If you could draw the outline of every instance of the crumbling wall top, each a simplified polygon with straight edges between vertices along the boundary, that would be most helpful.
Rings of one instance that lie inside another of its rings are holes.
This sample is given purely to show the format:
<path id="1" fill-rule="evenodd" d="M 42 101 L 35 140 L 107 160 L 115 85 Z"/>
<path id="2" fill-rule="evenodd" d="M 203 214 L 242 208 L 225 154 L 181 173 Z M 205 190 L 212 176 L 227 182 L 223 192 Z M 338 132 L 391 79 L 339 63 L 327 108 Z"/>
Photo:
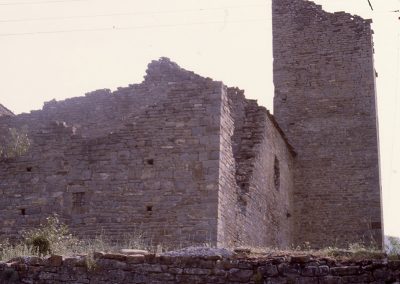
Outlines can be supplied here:
<path id="1" fill-rule="evenodd" d="M 1 104 L 0 105 L 0 117 L 3 116 L 14 116 L 14 113 L 5 107 Z"/>
<path id="2" fill-rule="evenodd" d="M 317 21 L 324 21 L 328 19 L 334 21 L 345 21 L 352 22 L 356 24 L 368 24 L 372 23 L 372 19 L 365 19 L 357 15 L 355 15 L 342 11 L 338 11 L 333 13 L 325 11 L 322 6 L 308 0 L 273 0 L 273 5 L 280 8 L 282 12 L 286 12 L 291 11 L 296 17 L 307 18 L 313 18 Z M 274 12 L 278 12 L 276 9 Z"/>

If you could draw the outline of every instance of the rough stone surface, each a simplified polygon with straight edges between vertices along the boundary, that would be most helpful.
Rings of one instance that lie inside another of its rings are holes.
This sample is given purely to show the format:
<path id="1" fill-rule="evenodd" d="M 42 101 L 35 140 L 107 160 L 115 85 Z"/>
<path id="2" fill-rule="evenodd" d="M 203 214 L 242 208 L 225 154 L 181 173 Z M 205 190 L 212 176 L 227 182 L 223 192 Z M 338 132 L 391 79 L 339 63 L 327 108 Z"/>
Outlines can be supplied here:
<path id="1" fill-rule="evenodd" d="M 140 232 L 149 242 L 174 246 L 208 243 L 214 245 L 286 245 L 290 243 L 289 228 L 286 212 L 290 209 L 289 198 L 291 183 L 292 154 L 288 149 L 287 144 L 267 110 L 244 97 L 243 91 L 226 87 L 220 82 L 205 78 L 180 68 L 167 58 L 150 63 L 143 83 L 120 89 L 113 93 L 103 90 L 90 93 L 83 97 L 46 103 L 42 110 L 16 116 L 0 119 L 0 130 L 26 128 L 32 143 L 28 153 L 20 157 L 0 161 L 0 211 L 1 217 L 0 236 L 17 237 L 22 230 L 37 226 L 45 217 L 55 213 L 79 236 L 93 237 L 101 232 L 115 239 L 126 233 Z M 273 181 L 274 159 L 280 159 L 281 189 L 276 191 Z"/>
<path id="2" fill-rule="evenodd" d="M 18 157 L 0 160 L 0 237 L 17 238 L 23 230 L 36 227 L 48 216 L 57 213 L 76 235 L 92 238 L 101 233 L 116 241 L 124 234 L 140 233 L 146 241 L 171 247 L 179 247 L 205 243 L 220 246 L 261 246 L 284 247 L 307 242 L 314 247 L 330 245 L 342 246 L 363 241 L 382 246 L 382 229 L 375 99 L 375 84 L 370 23 L 358 17 L 343 13 L 329 14 L 311 2 L 300 0 L 273 0 L 275 116 L 252 100 L 246 99 L 243 91 L 183 69 L 165 57 L 150 63 L 144 81 L 115 91 L 98 90 L 76 98 L 45 103 L 43 109 L 15 116 L 1 115 L 8 111 L 0 106 L 0 133 L 9 133 L 10 128 L 27 129 L 31 145 L 28 152 Z M 131 256 L 131 262 L 142 261 L 141 257 Z M 237 275 L 234 269 L 228 275 Z M 237 272 L 245 278 L 247 273 Z"/>
<path id="3" fill-rule="evenodd" d="M 328 13 L 322 10 L 320 6 L 308 1 L 298 0 L 273 0 L 273 43 L 275 95 L 274 100 L 274 116 L 297 154 L 294 170 L 293 203 L 294 244 L 301 244 L 308 242 L 315 247 L 321 247 L 329 245 L 345 246 L 351 243 L 370 242 L 382 247 L 382 217 L 375 89 L 375 72 L 373 62 L 373 50 L 371 21 L 342 12 Z"/>
<path id="4" fill-rule="evenodd" d="M 0 105 L 0 117 L 3 116 L 12 116 L 14 115 L 11 111 L 6 108 L 1 104 Z"/>
<path id="5" fill-rule="evenodd" d="M 216 242 L 218 199 L 219 160 L 215 153 L 219 153 L 220 109 L 223 85 L 181 69 L 175 64 L 166 59 L 150 63 L 145 82 L 113 92 L 99 91 L 88 94 L 84 97 L 69 99 L 65 101 L 47 103 L 42 110 L 0 120 L 0 128 L 20 128 L 26 125 L 29 130 L 29 136 L 32 141 L 30 151 L 22 157 L 1 162 L 0 177 L 1 198 L 0 203 L 1 224 L 0 234 L 8 236 L 18 235 L 19 231 L 36 226 L 47 216 L 56 213 L 79 235 L 93 237 L 102 231 L 115 239 L 124 233 L 133 233 L 142 230 L 156 243 L 178 244 Z"/>
<path id="6" fill-rule="evenodd" d="M 155 256 L 151 261 L 131 262 L 128 255 L 126 259 L 108 259 L 105 255 L 86 266 L 80 265 L 82 258 L 76 258 L 75 262 L 71 262 L 71 258 L 62 258 L 60 264 L 56 266 L 49 264 L 45 260 L 40 262 L 36 260 L 32 261 L 29 257 L 21 258 L 16 261 L 6 263 L 0 262 L 0 284 L 19 283 L 136 283 L 251 283 L 257 284 L 262 283 L 325 283 L 398 283 L 400 279 L 399 270 L 392 265 L 392 261 L 382 260 L 365 260 L 357 262 L 330 261 L 327 265 L 327 260 L 309 257 L 307 261 L 296 263 L 284 257 L 237 258 L 233 257 L 221 257 L 212 259 L 206 256 Z M 326 272 L 321 274 L 320 270 Z M 279 267 L 286 267 L 280 270 Z"/>

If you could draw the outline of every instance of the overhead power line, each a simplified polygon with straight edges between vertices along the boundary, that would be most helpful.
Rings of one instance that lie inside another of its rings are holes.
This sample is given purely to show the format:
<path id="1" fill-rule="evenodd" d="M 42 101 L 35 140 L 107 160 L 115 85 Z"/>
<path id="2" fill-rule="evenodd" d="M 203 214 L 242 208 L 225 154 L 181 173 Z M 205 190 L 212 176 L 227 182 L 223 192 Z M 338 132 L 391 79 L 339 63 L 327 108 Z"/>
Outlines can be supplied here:
<path id="1" fill-rule="evenodd" d="M 370 1 L 371 0 L 368 0 L 368 3 L 371 9 L 372 11 L 373 9 L 372 5 Z"/>
<path id="2" fill-rule="evenodd" d="M 0 3 L 0 6 L 9 6 L 22 5 L 26 5 L 43 4 L 49 4 L 65 2 L 80 2 L 89 1 L 87 0 L 52 0 L 54 1 L 47 0 L 49 1 L 44 0 L 44 1 L 25 2 L 14 2 Z"/>
<path id="3" fill-rule="evenodd" d="M 266 7 L 263 5 L 243 5 L 241 6 L 233 6 L 213 8 L 188 9 L 176 10 L 154 11 L 133 12 L 117 13 L 98 14 L 92 15 L 81 15 L 69 16 L 51 17 L 31 18 L 9 19 L 4 20 L 0 20 L 0 22 L 23 22 L 35 21 L 58 20 L 72 19 L 89 18 L 108 17 L 121 16 L 144 15 L 167 14 L 181 13 L 190 12 L 203 12 L 217 10 L 235 9 L 240 8 L 240 9 L 250 7 Z"/>
<path id="4" fill-rule="evenodd" d="M 232 21 L 218 21 L 200 22 L 196 22 L 180 24 L 175 24 L 153 25 L 134 26 L 128 27 L 114 27 L 116 26 L 111 27 L 101 28 L 79 29 L 60 30 L 50 31 L 36 31 L 32 32 L 10 33 L 4 33 L 0 34 L 0 37 L 23 36 L 28 35 L 55 34 L 67 33 L 82 32 L 91 32 L 104 31 L 121 30 L 119 31 L 128 30 L 154 28 L 166 28 L 188 26 L 202 25 L 215 24 L 223 24 L 238 23 L 261 22 L 265 22 L 266 18 L 261 19 L 255 19 Z"/>

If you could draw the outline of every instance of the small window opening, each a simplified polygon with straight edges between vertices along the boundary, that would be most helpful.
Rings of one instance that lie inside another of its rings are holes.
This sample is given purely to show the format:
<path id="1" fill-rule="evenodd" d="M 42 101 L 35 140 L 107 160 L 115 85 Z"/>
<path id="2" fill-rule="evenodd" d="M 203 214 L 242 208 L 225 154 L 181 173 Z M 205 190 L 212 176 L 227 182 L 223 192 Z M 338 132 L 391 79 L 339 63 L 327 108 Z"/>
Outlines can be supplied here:
<path id="1" fill-rule="evenodd" d="M 28 167 L 26 167 L 26 171 L 29 172 L 30 172 L 32 171 L 32 167 L 30 166 Z"/>
<path id="2" fill-rule="evenodd" d="M 152 212 L 153 210 L 153 206 L 149 205 L 147 206 L 146 207 L 146 211 L 148 212 Z"/>
<path id="3" fill-rule="evenodd" d="M 154 160 L 152 159 L 148 159 L 147 162 L 148 165 L 153 165 L 154 164 Z"/>
<path id="4" fill-rule="evenodd" d="M 74 212 L 79 213 L 83 213 L 85 205 L 85 192 L 76 192 L 72 194 L 72 208 Z"/>
<path id="5" fill-rule="evenodd" d="M 277 157 L 275 155 L 274 166 L 274 185 L 276 190 L 279 191 L 280 187 L 280 172 L 279 161 Z"/>
<path id="6" fill-rule="evenodd" d="M 26 210 L 27 209 L 23 208 L 21 209 L 20 210 L 20 214 L 24 216 L 26 215 Z"/>
<path id="7" fill-rule="evenodd" d="M 372 222 L 371 225 L 371 229 L 381 229 L 382 227 L 381 222 Z"/>
<path id="8" fill-rule="evenodd" d="M 290 212 L 288 211 L 287 210 L 286 217 L 288 218 L 292 217 L 291 216 Z"/>

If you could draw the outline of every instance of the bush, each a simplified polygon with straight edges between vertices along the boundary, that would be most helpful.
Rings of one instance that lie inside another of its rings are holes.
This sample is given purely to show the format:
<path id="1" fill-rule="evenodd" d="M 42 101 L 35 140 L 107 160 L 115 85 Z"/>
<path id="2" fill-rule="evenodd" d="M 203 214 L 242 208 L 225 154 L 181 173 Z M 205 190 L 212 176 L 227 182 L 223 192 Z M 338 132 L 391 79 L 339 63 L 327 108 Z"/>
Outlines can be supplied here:
<path id="1" fill-rule="evenodd" d="M 46 218 L 46 223 L 41 225 L 37 228 L 27 231 L 23 234 L 24 242 L 30 249 L 33 254 L 41 256 L 52 253 L 63 253 L 71 247 L 75 246 L 79 243 L 78 239 L 74 238 L 69 232 L 67 225 L 61 223 L 56 215 Z"/>
<path id="2" fill-rule="evenodd" d="M 102 251 L 105 252 L 118 252 L 123 248 L 130 248 L 150 250 L 155 252 L 156 247 L 150 245 L 146 242 L 144 233 L 140 230 L 135 230 L 130 234 L 123 235 L 118 242 L 109 239 L 102 232 L 93 239 L 80 240 L 70 234 L 68 226 L 64 224 L 58 219 L 57 215 L 46 218 L 46 221 L 37 228 L 26 231 L 22 234 L 22 241 L 12 244 L 7 240 L 0 240 L 0 261 L 7 261 L 16 257 L 26 256 L 30 255 L 37 256 L 43 256 L 49 254 L 55 254 L 67 256 L 71 256 L 84 254 L 87 255 L 87 264 L 91 269 L 95 267 L 94 258 L 94 252 Z"/>

